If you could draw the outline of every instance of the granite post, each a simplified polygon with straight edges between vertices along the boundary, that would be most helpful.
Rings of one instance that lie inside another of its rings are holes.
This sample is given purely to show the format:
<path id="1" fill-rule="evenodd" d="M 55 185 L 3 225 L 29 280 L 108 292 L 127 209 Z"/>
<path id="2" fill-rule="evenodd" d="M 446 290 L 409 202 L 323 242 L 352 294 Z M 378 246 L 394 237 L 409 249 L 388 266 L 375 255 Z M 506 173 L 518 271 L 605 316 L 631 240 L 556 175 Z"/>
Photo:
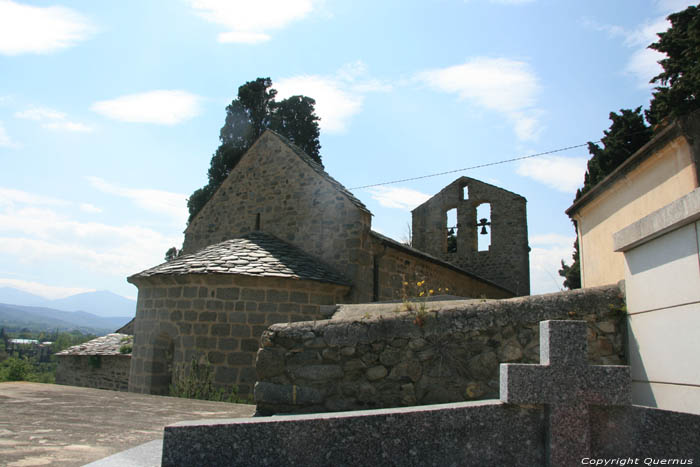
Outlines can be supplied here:
<path id="1" fill-rule="evenodd" d="M 585 457 L 590 455 L 590 434 L 589 405 L 631 405 L 631 379 L 629 366 L 600 366 L 588 365 L 587 356 L 586 323 L 582 321 L 552 321 L 540 322 L 540 364 L 500 364 L 500 398 L 502 402 L 513 404 L 545 404 L 545 413 L 548 419 L 546 444 L 548 465 L 553 466 L 577 465 Z"/>

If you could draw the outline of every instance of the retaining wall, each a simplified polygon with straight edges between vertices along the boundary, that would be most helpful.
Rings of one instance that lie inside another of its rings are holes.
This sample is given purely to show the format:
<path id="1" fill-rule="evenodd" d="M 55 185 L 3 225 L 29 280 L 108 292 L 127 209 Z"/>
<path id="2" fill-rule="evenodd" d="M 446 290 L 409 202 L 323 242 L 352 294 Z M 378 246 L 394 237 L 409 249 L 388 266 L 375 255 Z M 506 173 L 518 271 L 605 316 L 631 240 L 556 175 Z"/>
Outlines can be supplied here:
<path id="1" fill-rule="evenodd" d="M 59 355 L 55 380 L 56 384 L 122 391 L 128 391 L 131 355 Z"/>
<path id="2" fill-rule="evenodd" d="M 499 362 L 539 363 L 539 321 L 555 319 L 582 319 L 588 321 L 589 361 L 594 364 L 625 364 L 624 343 L 624 301 L 617 285 L 505 300 L 441 302 L 435 311 L 402 311 L 404 304 L 382 305 L 384 312 L 378 313 L 369 304 L 365 314 L 354 313 L 355 317 L 272 325 L 262 334 L 261 348 L 257 353 L 255 399 L 260 413 L 294 413 L 336 411 L 432 404 L 497 398 L 499 389 Z"/>

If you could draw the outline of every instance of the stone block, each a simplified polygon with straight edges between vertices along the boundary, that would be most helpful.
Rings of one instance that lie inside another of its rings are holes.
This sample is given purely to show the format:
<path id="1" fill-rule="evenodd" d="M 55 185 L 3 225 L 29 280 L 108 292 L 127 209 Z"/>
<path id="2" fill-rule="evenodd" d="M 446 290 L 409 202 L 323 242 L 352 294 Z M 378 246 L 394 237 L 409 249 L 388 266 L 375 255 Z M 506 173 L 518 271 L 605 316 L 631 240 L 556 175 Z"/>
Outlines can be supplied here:
<path id="1" fill-rule="evenodd" d="M 251 330 L 250 326 L 242 324 L 232 324 L 231 327 L 231 336 L 236 337 L 251 337 Z"/>
<path id="2" fill-rule="evenodd" d="M 388 374 L 386 367 L 382 366 L 383 365 L 379 365 L 367 369 L 366 376 L 369 381 L 376 381 L 384 378 Z"/>
<path id="3" fill-rule="evenodd" d="M 344 374 L 342 368 L 338 365 L 310 365 L 293 369 L 292 372 L 295 378 L 304 379 L 312 381 L 322 381 L 342 378 Z"/>
<path id="4" fill-rule="evenodd" d="M 308 303 L 309 301 L 309 294 L 305 292 L 298 292 L 292 291 L 290 294 L 289 301 L 293 303 L 304 304 Z"/>
<path id="5" fill-rule="evenodd" d="M 276 290 L 272 289 L 267 291 L 266 296 L 267 302 L 277 303 L 281 303 L 289 301 L 289 292 L 285 290 Z"/>
<path id="6" fill-rule="evenodd" d="M 259 343 L 257 339 L 242 339 L 241 342 L 241 350 L 244 351 L 253 352 L 257 352 L 257 351 L 259 347 Z"/>
<path id="7" fill-rule="evenodd" d="M 247 322 L 251 324 L 262 324 L 266 322 L 266 318 L 265 314 L 258 312 L 250 312 L 248 313 L 247 314 Z"/>
<path id="8" fill-rule="evenodd" d="M 200 312 L 198 317 L 198 321 L 203 322 L 215 322 L 216 320 L 216 312 L 212 311 L 203 311 L 205 312 Z"/>
<path id="9" fill-rule="evenodd" d="M 216 298 L 223 300 L 237 300 L 240 292 L 239 288 L 229 287 L 222 288 L 216 288 Z"/>
<path id="10" fill-rule="evenodd" d="M 238 378 L 238 368 L 235 368 L 223 366 L 216 366 L 214 376 L 214 381 L 219 384 L 233 384 L 237 382 Z"/>
<path id="11" fill-rule="evenodd" d="M 217 351 L 209 351 L 207 354 L 207 358 L 209 362 L 210 363 L 216 365 L 220 364 L 224 362 L 226 357 L 224 353 Z"/>
<path id="12" fill-rule="evenodd" d="M 239 339 L 225 337 L 218 339 L 218 349 L 226 351 L 238 350 L 239 343 Z"/>
<path id="13" fill-rule="evenodd" d="M 212 336 L 222 337 L 226 337 L 230 335 L 231 331 L 231 325 L 227 324 L 213 324 L 211 327 L 211 331 L 210 331 Z"/>
<path id="14" fill-rule="evenodd" d="M 265 302 L 265 289 L 259 289 L 243 288 L 241 294 L 241 299 L 245 301 L 261 302 Z"/>

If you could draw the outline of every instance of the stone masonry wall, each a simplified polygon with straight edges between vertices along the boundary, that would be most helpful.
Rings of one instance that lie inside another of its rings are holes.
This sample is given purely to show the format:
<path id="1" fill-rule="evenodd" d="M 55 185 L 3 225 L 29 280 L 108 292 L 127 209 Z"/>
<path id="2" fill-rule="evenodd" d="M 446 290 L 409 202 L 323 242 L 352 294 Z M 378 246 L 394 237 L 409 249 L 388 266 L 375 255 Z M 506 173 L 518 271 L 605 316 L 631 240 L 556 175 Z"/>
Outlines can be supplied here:
<path id="1" fill-rule="evenodd" d="M 128 390 L 131 359 L 130 355 L 111 356 L 107 355 L 59 355 L 55 381 L 56 384 L 86 387 L 91 388 L 124 391 Z"/>
<path id="2" fill-rule="evenodd" d="M 499 362 L 539 363 L 539 321 L 555 319 L 583 319 L 588 322 L 589 360 L 595 364 L 626 364 L 623 343 L 624 321 L 623 300 L 617 286 L 611 286 L 528 297 L 472 303 L 458 302 L 422 316 L 422 325 L 417 321 L 418 312 L 396 312 L 395 316 L 372 315 L 370 306 L 364 318 L 358 320 L 342 319 L 272 325 L 262 336 L 262 347 L 258 352 L 256 366 L 258 382 L 254 391 L 259 411 L 266 413 L 338 411 L 428 404 L 497 398 L 499 389 Z"/>
<path id="3" fill-rule="evenodd" d="M 188 366 L 192 360 L 206 357 L 212 366 L 215 384 L 222 387 L 238 386 L 240 396 L 251 394 L 255 380 L 254 361 L 261 333 L 272 324 L 315 319 L 320 317 L 320 306 L 338 303 L 349 287 L 317 282 L 280 278 L 217 274 L 198 275 L 190 274 L 178 276 L 158 276 L 136 279 L 136 284 L 139 289 L 129 391 L 145 393 L 166 394 L 172 378 L 173 369 Z"/>
<path id="4" fill-rule="evenodd" d="M 496 283 L 510 290 L 517 296 L 528 295 L 530 290 L 529 269 L 529 252 L 527 228 L 526 199 L 519 195 L 492 185 L 467 177 L 460 177 L 429 200 L 412 211 L 412 230 L 414 247 Z M 477 208 L 486 202 L 490 205 L 490 225 L 485 227 L 490 234 L 491 244 L 487 251 L 478 251 L 478 238 L 482 227 L 477 224 Z M 457 208 L 456 252 L 448 252 L 447 237 L 447 210 Z M 465 196 L 465 186 L 468 192 Z"/>
<path id="5" fill-rule="evenodd" d="M 398 247 L 375 240 L 374 250 L 378 253 L 374 256 L 376 264 L 378 281 L 377 301 L 401 300 L 404 296 L 416 296 L 415 289 L 415 283 L 425 279 L 428 287 L 433 288 L 438 294 L 438 288 L 449 289 L 448 293 L 452 295 L 476 298 L 480 297 L 497 298 L 508 298 L 514 296 L 509 291 L 471 276 L 466 273 L 429 260 L 410 253 Z"/>
<path id="6" fill-rule="evenodd" d="M 354 285 L 351 299 L 356 302 L 371 301 L 372 284 L 371 261 L 369 250 L 370 213 L 358 201 L 343 194 L 334 183 L 314 170 L 285 142 L 272 132 L 265 132 L 246 154 L 210 200 L 187 226 L 183 248 L 183 253 L 191 253 L 208 245 L 258 230 L 271 234 L 294 245 L 326 262 L 350 279 Z"/>

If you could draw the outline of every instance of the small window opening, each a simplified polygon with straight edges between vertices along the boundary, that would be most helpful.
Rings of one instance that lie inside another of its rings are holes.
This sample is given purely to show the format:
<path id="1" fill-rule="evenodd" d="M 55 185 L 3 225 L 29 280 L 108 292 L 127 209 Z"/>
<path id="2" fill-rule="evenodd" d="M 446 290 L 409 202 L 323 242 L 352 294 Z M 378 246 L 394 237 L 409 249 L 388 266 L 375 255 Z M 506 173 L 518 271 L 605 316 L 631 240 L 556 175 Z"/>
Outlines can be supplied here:
<path id="1" fill-rule="evenodd" d="M 469 198 L 469 189 L 467 185 L 466 185 L 462 187 L 462 200 L 468 200 Z"/>
<path id="2" fill-rule="evenodd" d="M 261 226 L 261 214 L 259 213 L 256 214 L 255 226 L 255 230 L 260 230 Z"/>
<path id="3" fill-rule="evenodd" d="M 478 251 L 488 251 L 491 244 L 491 220 L 490 203 L 485 203 L 477 206 L 477 224 L 476 224 L 478 231 Z"/>
<path id="4" fill-rule="evenodd" d="M 446 212 L 446 224 L 447 246 L 447 253 L 453 253 L 457 252 L 457 238 L 458 230 L 457 213 L 457 209 L 453 208 Z"/>

